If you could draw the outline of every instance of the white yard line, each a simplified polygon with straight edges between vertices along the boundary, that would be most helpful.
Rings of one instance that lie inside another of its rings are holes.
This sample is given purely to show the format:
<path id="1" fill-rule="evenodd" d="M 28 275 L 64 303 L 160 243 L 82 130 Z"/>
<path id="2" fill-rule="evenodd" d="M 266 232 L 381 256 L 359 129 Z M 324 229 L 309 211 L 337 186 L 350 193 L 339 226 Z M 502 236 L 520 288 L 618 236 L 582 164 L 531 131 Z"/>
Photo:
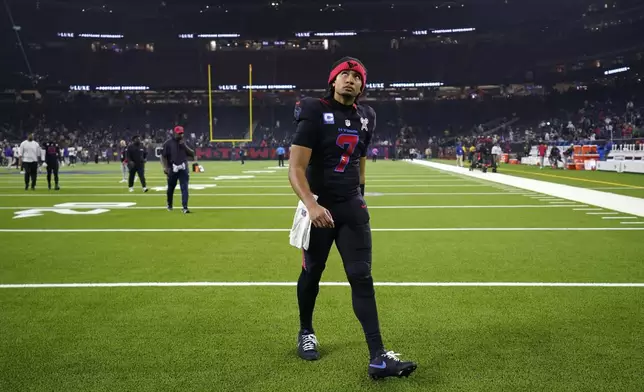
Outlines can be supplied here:
<path id="1" fill-rule="evenodd" d="M 244 184 L 287 184 L 289 183 L 287 178 L 276 180 L 246 179 L 242 180 L 226 179 L 219 179 L 219 180 L 199 178 L 192 178 L 193 181 L 217 183 Z M 382 182 L 403 183 L 407 182 L 416 183 L 435 182 L 439 183 L 443 182 L 447 184 L 460 183 L 470 183 L 463 179 L 446 178 L 442 179 L 426 178 L 419 177 L 414 179 L 368 179 L 369 184 L 376 182 Z M 127 185 L 119 180 L 61 180 L 60 185 L 66 185 L 70 184 L 77 185 L 102 184 L 119 184 Z M 24 187 L 24 181 L 0 181 L 0 185 L 6 188 L 13 185 L 9 188 Z M 148 184 L 161 184 L 165 185 L 167 181 L 159 179 L 149 179 L 146 177 Z M 37 186 L 46 186 L 46 183 L 38 183 Z"/>
<path id="2" fill-rule="evenodd" d="M 385 206 L 377 205 L 367 207 L 370 209 L 498 209 L 543 208 L 569 208 L 572 206 L 566 205 L 547 205 L 531 204 L 529 205 L 420 205 L 398 206 Z M 241 205 L 237 206 L 195 206 L 189 208 L 196 210 L 202 209 L 203 210 L 239 210 L 256 209 L 260 210 L 283 209 L 295 210 L 296 205 L 284 206 L 246 206 Z M 115 206 L 108 209 L 146 210 L 156 210 L 167 209 L 163 206 L 135 206 L 125 207 Z M 0 210 L 15 210 L 38 209 L 45 208 L 49 209 L 56 208 L 56 206 L 39 206 L 3 206 Z M 75 209 L 91 209 L 94 207 L 75 207 Z"/>
<path id="3" fill-rule="evenodd" d="M 375 184 L 373 185 L 369 185 L 369 188 L 430 188 L 435 187 L 439 188 L 476 187 L 490 187 L 482 184 L 382 184 Z M 253 189 L 257 188 L 262 189 L 274 189 L 278 188 L 291 189 L 291 185 L 222 185 L 217 184 L 216 189 Z M 65 186 L 62 184 L 60 185 L 66 189 L 127 189 L 126 185 L 118 186 Z M 12 187 L 0 186 L 0 189 L 15 189 L 18 187 Z M 137 191 L 140 185 L 138 182 L 136 186 Z M 47 188 L 40 187 L 44 190 Z"/>
<path id="4" fill-rule="evenodd" d="M 29 197 L 125 197 L 129 197 L 133 196 L 138 197 L 147 196 L 167 197 L 165 191 L 158 192 L 153 190 L 148 193 L 142 193 L 139 188 L 133 194 L 128 192 L 107 194 L 103 193 L 97 194 L 69 194 L 52 191 L 25 191 L 25 193 L 0 193 L 0 197 L 12 197 L 16 198 Z M 493 196 L 515 196 L 517 195 L 505 192 L 414 192 L 410 193 L 404 192 L 380 193 L 377 195 L 369 195 L 373 192 L 366 191 L 366 197 L 397 196 Z M 286 193 L 199 193 L 195 191 L 190 191 L 190 197 L 199 196 L 233 196 L 238 197 L 242 196 L 255 197 L 278 196 L 289 196 L 294 198 L 298 197 L 292 192 Z M 175 195 L 180 192 L 178 186 Z"/>
<path id="5" fill-rule="evenodd" d="M 297 286 L 297 282 L 239 282 L 229 281 L 227 282 L 127 282 L 105 283 L 38 283 L 16 284 L 0 284 L 0 289 L 32 289 L 55 288 L 115 288 L 138 287 L 292 287 Z M 524 287 L 533 287 L 598 288 L 644 288 L 644 283 L 631 283 L 577 282 L 374 282 L 374 286 L 389 287 Z M 348 282 L 320 282 L 320 286 L 345 287 L 351 286 Z"/>
<path id="6" fill-rule="evenodd" d="M 259 233 L 268 232 L 275 232 L 286 233 L 291 231 L 287 228 L 110 228 L 100 229 L 79 228 L 75 229 L 0 229 L 0 233 L 127 233 L 134 232 L 138 233 L 147 232 L 160 233 L 183 232 L 253 232 Z M 598 227 L 594 228 L 586 227 L 534 227 L 530 228 L 520 227 L 493 227 L 489 228 L 481 227 L 477 227 L 471 228 L 464 227 L 460 228 L 373 228 L 372 232 L 450 232 L 479 231 L 483 232 L 508 231 L 579 231 L 644 231 L 644 228 L 635 227 L 631 228 L 619 227 Z"/>
<path id="7" fill-rule="evenodd" d="M 638 217 L 630 216 L 610 216 L 608 217 L 603 217 L 601 218 L 607 220 L 611 220 L 632 219 L 638 219 Z"/>

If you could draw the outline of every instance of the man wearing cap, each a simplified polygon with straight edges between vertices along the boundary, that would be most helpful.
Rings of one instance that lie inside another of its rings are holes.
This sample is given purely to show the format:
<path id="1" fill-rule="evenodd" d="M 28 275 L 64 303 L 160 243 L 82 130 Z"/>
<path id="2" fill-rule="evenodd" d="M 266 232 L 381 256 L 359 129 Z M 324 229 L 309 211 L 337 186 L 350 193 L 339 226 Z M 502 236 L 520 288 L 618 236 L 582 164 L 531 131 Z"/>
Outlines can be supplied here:
<path id="1" fill-rule="evenodd" d="M 308 248 L 303 251 L 302 267 L 297 287 L 297 293 L 300 316 L 300 329 L 297 346 L 299 356 L 306 360 L 319 359 L 318 341 L 312 326 L 312 317 L 320 281 L 331 247 L 335 243 L 341 256 L 346 274 L 351 287 L 353 310 L 362 326 L 369 350 L 368 374 L 375 379 L 396 376 L 408 376 L 418 367 L 414 362 L 401 361 L 396 353 L 385 350 L 380 332 L 373 280 L 371 275 L 372 245 L 369 213 L 364 198 L 366 154 L 375 129 L 376 115 L 371 107 L 356 103 L 366 84 L 367 72 L 363 64 L 355 58 L 345 57 L 333 65 L 328 80 L 328 94 L 324 99 L 305 98 L 296 104 L 294 115 L 297 128 L 293 141 L 289 163 L 289 179 L 293 189 L 305 206 L 312 224 Z"/>
<path id="2" fill-rule="evenodd" d="M 142 186 L 143 192 L 148 192 L 144 173 L 145 169 L 145 164 L 147 156 L 147 152 L 145 148 L 141 143 L 140 137 L 137 135 L 133 137 L 132 142 L 126 149 L 126 160 L 129 171 L 129 175 L 128 182 L 129 192 L 133 192 L 134 178 L 137 173 Z"/>
<path id="3" fill-rule="evenodd" d="M 195 152 L 186 145 L 184 139 L 184 128 L 181 126 L 175 126 L 173 134 L 174 137 L 168 140 L 164 144 L 161 159 L 164 172 L 168 176 L 167 193 L 167 207 L 168 211 L 173 211 L 173 197 L 177 182 L 179 182 L 182 196 L 182 212 L 185 214 L 191 212 L 188 208 L 188 186 L 189 182 L 188 163 L 188 157 L 195 158 Z"/>

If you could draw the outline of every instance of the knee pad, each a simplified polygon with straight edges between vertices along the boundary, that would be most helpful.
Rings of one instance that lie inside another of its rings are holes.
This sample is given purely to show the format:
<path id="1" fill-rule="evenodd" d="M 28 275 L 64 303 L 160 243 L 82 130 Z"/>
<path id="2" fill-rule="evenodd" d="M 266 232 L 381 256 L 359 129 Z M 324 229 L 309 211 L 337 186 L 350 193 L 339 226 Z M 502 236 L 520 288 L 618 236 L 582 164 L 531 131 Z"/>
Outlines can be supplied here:
<path id="1" fill-rule="evenodd" d="M 371 263 L 367 261 L 361 261 L 357 262 L 353 262 L 345 266 L 345 271 L 348 279 L 350 283 L 364 281 L 372 279 L 371 274 Z"/>

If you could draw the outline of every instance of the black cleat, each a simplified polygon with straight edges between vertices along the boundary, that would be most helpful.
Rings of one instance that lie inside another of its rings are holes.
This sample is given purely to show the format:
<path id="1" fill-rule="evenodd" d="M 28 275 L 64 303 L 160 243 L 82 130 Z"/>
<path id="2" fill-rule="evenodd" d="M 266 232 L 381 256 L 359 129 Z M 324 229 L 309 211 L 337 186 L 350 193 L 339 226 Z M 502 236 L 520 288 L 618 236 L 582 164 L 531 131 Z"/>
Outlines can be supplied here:
<path id="1" fill-rule="evenodd" d="M 60 188 L 57 184 L 55 187 L 55 191 L 59 191 L 60 189 Z"/>
<path id="2" fill-rule="evenodd" d="M 173 207 L 169 205 L 166 206 L 168 207 L 166 207 L 168 211 L 173 211 Z"/>
<path id="3" fill-rule="evenodd" d="M 183 208 L 182 210 L 183 214 L 188 214 L 192 212 L 187 208 Z"/>
<path id="4" fill-rule="evenodd" d="M 417 364 L 410 361 L 401 361 L 398 357 L 399 354 L 397 354 L 392 351 L 384 352 L 374 358 L 369 365 L 368 373 L 371 378 L 375 380 L 391 377 L 407 377 L 416 370 Z"/>
<path id="5" fill-rule="evenodd" d="M 298 335 L 297 349 L 299 357 L 303 359 L 308 361 L 317 360 L 321 357 L 318 349 L 318 342 L 316 336 L 312 333 L 306 333 L 309 331 L 301 331 Z"/>

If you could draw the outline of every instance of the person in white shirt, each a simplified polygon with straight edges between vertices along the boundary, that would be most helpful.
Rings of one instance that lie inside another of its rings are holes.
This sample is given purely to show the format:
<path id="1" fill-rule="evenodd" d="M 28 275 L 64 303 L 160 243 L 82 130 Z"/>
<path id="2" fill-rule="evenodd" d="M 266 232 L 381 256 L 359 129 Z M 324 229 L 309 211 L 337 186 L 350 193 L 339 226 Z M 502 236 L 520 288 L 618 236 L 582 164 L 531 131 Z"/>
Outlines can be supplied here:
<path id="1" fill-rule="evenodd" d="M 497 165 L 500 163 L 500 158 L 503 153 L 503 152 L 501 148 L 498 144 L 495 144 L 492 148 L 491 152 L 493 157 L 493 158 Z"/>
<path id="2" fill-rule="evenodd" d="M 28 139 L 22 142 L 19 148 L 20 162 L 24 170 L 25 176 L 25 190 L 28 190 L 30 179 L 31 181 L 31 189 L 35 191 L 35 186 L 37 178 L 38 168 L 38 161 L 41 154 L 41 150 L 39 144 L 34 141 L 33 134 L 29 134 Z"/>
<path id="3" fill-rule="evenodd" d="M 22 170 L 20 165 L 19 158 L 19 146 L 17 145 L 16 144 L 13 148 L 13 161 L 11 164 L 11 166 L 15 166 L 17 170 L 18 169 Z"/>
<path id="4" fill-rule="evenodd" d="M 72 146 L 68 148 L 69 160 L 69 166 L 71 167 L 75 166 L 76 160 L 76 148 Z"/>

